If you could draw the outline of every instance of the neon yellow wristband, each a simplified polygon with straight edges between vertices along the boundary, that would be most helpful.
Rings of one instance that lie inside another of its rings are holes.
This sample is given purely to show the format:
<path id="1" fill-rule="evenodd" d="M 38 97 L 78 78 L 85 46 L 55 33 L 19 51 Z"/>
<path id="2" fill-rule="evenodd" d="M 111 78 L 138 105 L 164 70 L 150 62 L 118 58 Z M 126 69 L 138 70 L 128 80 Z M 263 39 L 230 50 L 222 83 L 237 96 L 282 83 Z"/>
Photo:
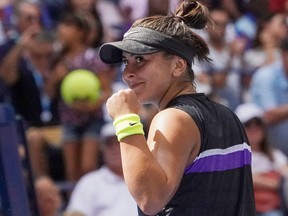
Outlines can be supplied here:
<path id="1" fill-rule="evenodd" d="M 137 134 L 144 135 L 143 125 L 142 124 L 140 120 L 140 117 L 136 114 L 126 114 L 121 116 L 120 116 L 114 120 L 113 124 L 115 128 L 116 133 L 118 140 L 119 141 L 128 136 L 135 135 Z"/>

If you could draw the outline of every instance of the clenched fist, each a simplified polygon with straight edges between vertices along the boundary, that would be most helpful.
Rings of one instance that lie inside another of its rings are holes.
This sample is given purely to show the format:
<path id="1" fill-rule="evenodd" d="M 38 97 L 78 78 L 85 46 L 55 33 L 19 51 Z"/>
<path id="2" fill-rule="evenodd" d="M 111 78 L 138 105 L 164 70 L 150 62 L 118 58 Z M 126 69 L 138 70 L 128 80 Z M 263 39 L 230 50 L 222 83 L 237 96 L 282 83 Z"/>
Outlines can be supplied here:
<path id="1" fill-rule="evenodd" d="M 113 120 L 118 117 L 125 114 L 133 113 L 138 114 L 140 110 L 140 104 L 136 95 L 131 89 L 124 89 L 126 90 L 121 90 L 111 96 L 107 101 L 106 105 L 108 112 L 108 113 Z"/>

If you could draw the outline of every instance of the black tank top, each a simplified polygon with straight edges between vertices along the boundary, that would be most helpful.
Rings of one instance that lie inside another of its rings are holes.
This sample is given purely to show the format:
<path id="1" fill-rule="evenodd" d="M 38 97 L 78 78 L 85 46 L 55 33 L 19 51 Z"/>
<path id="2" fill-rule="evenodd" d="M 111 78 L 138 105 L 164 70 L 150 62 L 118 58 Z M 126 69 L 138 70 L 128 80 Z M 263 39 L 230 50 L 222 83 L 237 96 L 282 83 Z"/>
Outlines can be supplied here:
<path id="1" fill-rule="evenodd" d="M 157 216 L 255 216 L 254 196 L 251 169 L 251 150 L 243 127 L 239 120 L 233 112 L 226 107 L 209 99 L 203 94 L 191 94 L 180 96 L 172 100 L 167 106 L 167 108 L 174 108 L 182 110 L 190 115 L 197 125 L 201 135 L 201 147 L 198 155 L 192 163 L 186 168 L 178 190 L 170 201 Z M 139 216 L 146 216 L 139 208 Z"/>

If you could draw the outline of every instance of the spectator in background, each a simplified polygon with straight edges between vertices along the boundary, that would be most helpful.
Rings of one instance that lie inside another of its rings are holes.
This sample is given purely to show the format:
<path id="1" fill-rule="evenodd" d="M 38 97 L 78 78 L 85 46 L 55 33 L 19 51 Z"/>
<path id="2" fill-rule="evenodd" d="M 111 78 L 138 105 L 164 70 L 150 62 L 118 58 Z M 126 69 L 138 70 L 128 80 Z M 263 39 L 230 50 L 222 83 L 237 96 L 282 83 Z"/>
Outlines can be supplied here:
<path id="1" fill-rule="evenodd" d="M 129 192 L 123 178 L 120 150 L 120 146 L 116 136 L 114 127 L 112 123 L 106 123 L 101 130 L 102 144 L 102 149 L 104 161 L 104 165 L 99 169 L 83 176 L 76 185 L 72 193 L 71 197 L 64 215 L 67 216 L 104 216 L 121 215 L 137 216 L 137 206 Z"/>
<path id="2" fill-rule="evenodd" d="M 241 56 L 244 51 L 245 45 L 245 40 L 235 40 L 230 43 L 226 39 L 226 30 L 227 26 L 230 21 L 228 13 L 224 10 L 220 8 L 211 9 L 210 14 L 211 18 L 215 24 L 215 29 L 211 27 L 207 29 L 207 34 L 206 39 L 209 46 L 210 50 L 209 58 L 212 59 L 212 62 L 200 64 L 198 69 L 200 73 L 198 74 L 199 81 L 203 80 L 208 81 L 211 86 L 212 86 L 213 98 L 221 103 L 225 105 L 233 110 L 240 102 L 240 82 Z M 203 78 L 204 75 L 207 78 L 203 79 Z"/>
<path id="3" fill-rule="evenodd" d="M 265 119 L 268 125 L 268 129 L 269 135 L 273 140 L 273 145 L 278 148 L 282 150 L 287 156 L 288 154 L 288 88 L 288 38 L 286 37 L 282 42 L 280 46 L 281 52 L 281 60 L 269 65 L 265 66 L 259 68 L 252 77 L 250 88 L 250 92 L 252 101 L 262 108 L 265 112 Z"/>
<path id="4" fill-rule="evenodd" d="M 269 141 L 267 134 L 267 126 L 264 120 L 264 112 L 258 105 L 251 103 L 245 103 L 240 105 L 236 108 L 235 112 L 244 126 L 252 151 L 252 170 L 257 216 L 284 216 L 284 211 L 281 207 L 284 205 L 281 192 L 281 182 L 283 177 L 288 175 L 288 160 L 286 155 L 280 150 L 272 146 L 270 142 L 271 140 L 273 145 L 273 138 Z"/>
<path id="5" fill-rule="evenodd" d="M 87 41 L 89 46 L 96 48 L 100 46 L 102 44 L 103 40 L 103 30 L 102 21 L 98 12 L 96 9 L 97 0 L 68 0 L 67 3 L 67 8 L 69 12 L 74 13 L 82 13 L 82 16 L 85 16 L 90 25 L 91 30 L 90 31 L 90 36 L 89 36 Z"/>
<path id="6" fill-rule="evenodd" d="M 225 10 L 229 13 L 231 19 L 234 21 L 238 20 L 245 12 L 247 3 L 247 1 L 243 0 L 223 0 L 213 1 L 213 0 L 210 2 L 220 2 L 220 3 Z"/>
<path id="7" fill-rule="evenodd" d="M 48 76 L 49 63 L 48 59 L 52 52 L 52 36 L 42 28 L 40 20 L 40 10 L 39 5 L 25 1 L 21 1 L 15 6 L 18 23 L 19 37 L 10 40 L 2 46 L 0 48 L 0 75 L 5 84 L 10 87 L 12 103 L 16 109 L 16 113 L 21 115 L 29 126 L 37 125 L 41 125 L 50 120 L 46 111 L 43 106 L 42 96 L 45 97 L 44 76 Z"/>
<path id="8" fill-rule="evenodd" d="M 254 49 L 259 52 L 253 56 L 247 56 L 250 57 L 256 61 L 252 67 L 252 70 L 259 67 L 264 65 L 269 64 L 280 58 L 280 49 L 279 47 L 281 42 L 287 35 L 287 28 L 286 19 L 285 15 L 281 13 L 276 13 L 268 12 L 264 15 L 258 19 L 257 28 L 257 33 L 252 45 Z M 255 60 L 256 55 L 261 55 L 256 60 Z"/>
<path id="9" fill-rule="evenodd" d="M 1 79 L 8 88 L 11 97 L 10 101 L 15 109 L 16 114 L 21 116 L 27 128 L 27 139 L 29 147 L 33 173 L 35 176 L 48 174 L 47 167 L 42 152 L 47 142 L 46 132 L 51 130 L 59 131 L 59 118 L 57 109 L 58 105 L 57 99 L 51 96 L 48 91 L 48 80 L 50 76 L 50 59 L 54 52 L 53 48 L 54 38 L 52 34 L 44 29 L 41 24 L 40 5 L 23 0 L 16 3 L 15 8 L 15 15 L 17 18 L 17 28 L 19 35 L 17 38 L 12 38 L 0 47 L 0 75 Z M 53 136 L 57 139 L 55 132 Z M 45 128 L 45 132 L 41 131 Z"/>
<path id="10" fill-rule="evenodd" d="M 85 69 L 94 72 L 100 80 L 101 86 L 101 94 L 99 99 L 93 104 L 87 103 L 73 103 L 73 106 L 68 105 L 61 99 L 59 106 L 59 113 L 63 130 L 62 144 L 66 173 L 66 180 L 71 181 L 76 181 L 84 174 L 98 168 L 99 138 L 100 129 L 104 123 L 102 106 L 111 93 L 111 88 L 109 79 L 106 73 L 110 68 L 101 62 L 98 56 L 97 49 L 91 48 L 87 43 L 91 27 L 85 16 L 79 12 L 66 14 L 59 23 L 57 29 L 58 40 L 62 48 L 58 57 L 55 61 L 55 69 L 52 73 L 51 86 L 55 86 L 51 90 L 59 89 L 63 78 L 70 72 L 76 69 Z M 54 93 L 59 95 L 59 91 Z"/>
<path id="11" fill-rule="evenodd" d="M 249 92 L 247 91 L 249 87 L 251 77 L 255 71 L 260 67 L 267 65 L 280 60 L 280 43 L 284 38 L 287 34 L 287 26 L 285 22 L 285 15 L 278 13 L 273 13 L 267 12 L 263 17 L 259 19 L 257 27 L 257 33 L 255 38 L 252 44 L 252 48 L 247 50 L 244 54 L 243 61 L 244 67 L 243 71 L 242 76 L 243 93 L 244 101 L 249 101 L 250 99 Z"/>
<path id="12" fill-rule="evenodd" d="M 251 43 L 254 39 L 256 36 L 257 26 L 257 22 L 259 18 L 266 14 L 269 9 L 268 4 L 268 0 L 256 0 L 246 1 L 244 0 L 238 1 L 234 1 L 238 6 L 240 14 L 240 18 L 238 15 L 238 18 L 234 20 L 235 26 L 235 30 L 237 37 L 239 37 L 243 38 L 247 40 L 247 44 L 246 48 L 250 48 L 251 47 Z M 226 6 L 228 5 L 227 2 L 230 0 L 224 0 L 222 1 L 226 1 Z"/>

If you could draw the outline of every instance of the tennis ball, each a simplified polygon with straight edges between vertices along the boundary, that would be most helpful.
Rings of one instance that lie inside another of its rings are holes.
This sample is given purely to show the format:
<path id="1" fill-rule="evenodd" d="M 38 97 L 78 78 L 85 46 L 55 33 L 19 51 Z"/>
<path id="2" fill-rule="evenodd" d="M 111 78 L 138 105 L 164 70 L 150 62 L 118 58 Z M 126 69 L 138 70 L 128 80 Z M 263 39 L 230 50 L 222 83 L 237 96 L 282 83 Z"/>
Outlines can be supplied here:
<path id="1" fill-rule="evenodd" d="M 60 91 L 63 101 L 68 104 L 72 104 L 75 100 L 80 100 L 90 102 L 96 102 L 100 95 L 101 87 L 99 79 L 96 74 L 88 70 L 84 69 L 77 69 L 68 73 L 64 78 L 62 82 L 60 87 Z"/>

